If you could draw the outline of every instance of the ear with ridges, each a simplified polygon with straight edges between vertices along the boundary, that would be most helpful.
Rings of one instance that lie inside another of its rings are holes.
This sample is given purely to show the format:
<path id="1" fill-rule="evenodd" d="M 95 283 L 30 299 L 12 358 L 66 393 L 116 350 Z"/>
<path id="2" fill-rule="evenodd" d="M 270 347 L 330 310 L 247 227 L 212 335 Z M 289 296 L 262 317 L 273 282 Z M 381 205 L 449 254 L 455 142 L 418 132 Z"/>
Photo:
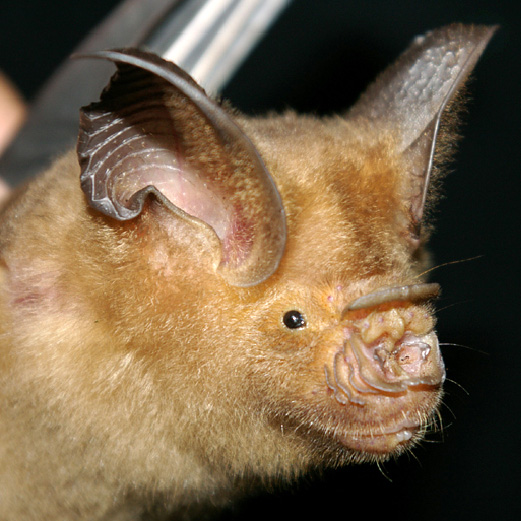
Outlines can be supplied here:
<path id="1" fill-rule="evenodd" d="M 249 286 L 262 282 L 276 270 L 284 250 L 285 240 L 285 216 L 280 196 L 256 149 L 225 110 L 207 96 L 191 77 L 175 65 L 152 54 L 134 49 L 97 52 L 89 57 L 107 59 L 117 63 L 117 72 L 102 94 L 100 102 L 82 108 L 77 149 L 81 168 L 81 184 L 91 207 L 117 220 L 133 219 L 142 212 L 145 199 L 152 194 L 172 212 L 172 217 L 191 221 L 194 226 L 218 237 L 221 248 L 221 259 L 217 271 L 230 285 Z"/>
<path id="2" fill-rule="evenodd" d="M 445 109 L 463 84 L 494 33 L 497 27 L 453 24 L 430 32 L 421 37 L 417 37 L 396 62 L 383 72 L 348 113 L 348 117 L 365 120 L 366 124 L 390 132 L 398 141 L 398 151 L 402 154 L 408 169 L 404 197 L 408 215 L 408 237 L 413 247 L 418 247 L 421 226 L 432 167 L 440 120 Z"/>

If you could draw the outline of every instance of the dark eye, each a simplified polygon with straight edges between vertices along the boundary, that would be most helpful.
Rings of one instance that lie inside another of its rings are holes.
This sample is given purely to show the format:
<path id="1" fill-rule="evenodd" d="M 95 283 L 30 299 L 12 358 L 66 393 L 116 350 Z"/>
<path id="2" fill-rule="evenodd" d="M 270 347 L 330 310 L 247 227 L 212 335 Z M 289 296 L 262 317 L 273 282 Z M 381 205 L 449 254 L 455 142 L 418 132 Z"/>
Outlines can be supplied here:
<path id="1" fill-rule="evenodd" d="M 302 328 L 306 326 L 306 322 L 303 314 L 296 310 L 292 310 L 285 313 L 283 317 L 283 322 L 286 327 L 290 329 L 295 329 Z"/>

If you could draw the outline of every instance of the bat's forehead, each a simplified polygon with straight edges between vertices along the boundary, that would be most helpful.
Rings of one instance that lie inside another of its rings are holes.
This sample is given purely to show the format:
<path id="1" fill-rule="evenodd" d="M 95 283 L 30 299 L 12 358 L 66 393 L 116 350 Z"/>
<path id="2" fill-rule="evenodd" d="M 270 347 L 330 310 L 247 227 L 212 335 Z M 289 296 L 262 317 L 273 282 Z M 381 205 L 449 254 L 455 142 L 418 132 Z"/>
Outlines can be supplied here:
<path id="1" fill-rule="evenodd" d="M 309 209 L 325 221 L 325 215 L 329 213 L 331 222 L 340 220 L 352 222 L 359 228 L 366 222 L 373 223 L 375 219 L 393 221 L 402 206 L 404 180 L 407 176 L 406 164 L 396 146 L 395 136 L 384 128 L 359 124 L 340 118 L 297 117 L 293 112 L 257 120 L 247 120 L 241 123 L 260 153 L 281 194 L 286 213 L 290 216 Z"/>
<path id="2" fill-rule="evenodd" d="M 410 263 L 403 227 L 405 208 L 401 197 L 403 173 L 403 165 L 394 150 L 392 138 L 373 129 L 359 129 L 342 119 L 297 118 L 289 114 L 248 122 L 246 127 L 273 177 L 282 198 L 287 222 L 287 244 L 282 266 L 294 275 L 301 272 L 305 278 L 310 273 L 338 272 L 342 278 L 347 273 L 354 277 L 378 275 L 396 270 L 396 266 L 407 267 Z"/>

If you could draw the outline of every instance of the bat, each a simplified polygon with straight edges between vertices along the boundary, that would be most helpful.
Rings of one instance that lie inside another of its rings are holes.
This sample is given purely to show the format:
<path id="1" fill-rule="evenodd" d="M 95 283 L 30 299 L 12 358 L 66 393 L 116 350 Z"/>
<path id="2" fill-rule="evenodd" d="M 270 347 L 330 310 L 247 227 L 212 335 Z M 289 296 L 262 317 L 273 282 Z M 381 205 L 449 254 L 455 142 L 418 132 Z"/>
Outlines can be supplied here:
<path id="1" fill-rule="evenodd" d="M 2 520 L 135 520 L 147 516 L 182 516 L 196 508 L 217 507 L 247 492 L 253 484 L 294 479 L 313 469 L 387 460 L 411 449 L 435 424 L 446 374 L 435 330 L 434 303 L 441 288 L 423 277 L 430 261 L 425 245 L 431 232 L 428 216 L 435 202 L 444 164 L 454 149 L 457 105 L 463 85 L 496 28 L 453 24 L 420 36 L 375 82 L 346 114 L 319 118 L 293 112 L 250 118 L 211 98 L 178 66 L 137 48 L 97 52 L 90 57 L 112 61 L 118 69 L 98 101 L 82 109 L 77 149 L 58 159 L 51 168 L 12 195 L 0 214 L 0 346 L 0 508 Z"/>

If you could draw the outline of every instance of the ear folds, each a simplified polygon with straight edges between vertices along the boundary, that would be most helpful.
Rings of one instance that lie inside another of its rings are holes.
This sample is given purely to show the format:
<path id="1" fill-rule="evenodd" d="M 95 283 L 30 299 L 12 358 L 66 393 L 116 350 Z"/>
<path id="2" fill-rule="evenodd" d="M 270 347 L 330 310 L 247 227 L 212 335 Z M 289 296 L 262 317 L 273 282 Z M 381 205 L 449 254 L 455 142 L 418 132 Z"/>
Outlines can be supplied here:
<path id="1" fill-rule="evenodd" d="M 114 219 L 127 220 L 136 217 L 142 210 L 146 198 L 152 194 L 172 211 L 172 219 L 186 219 L 218 236 L 221 247 L 221 259 L 218 271 L 231 285 L 246 286 L 257 284 L 268 277 L 278 266 L 285 244 L 285 218 L 280 196 L 255 147 L 223 109 L 208 97 L 190 76 L 173 64 L 154 55 L 133 49 L 98 52 L 91 57 L 113 60 L 119 69 L 102 94 L 100 101 L 82 109 L 77 150 L 81 168 L 81 184 L 91 206 Z"/>
<path id="2" fill-rule="evenodd" d="M 398 141 L 398 148 L 405 160 L 408 169 L 404 196 L 410 219 L 409 227 L 410 241 L 417 245 L 423 215 L 440 121 L 443 112 L 474 67 L 497 27 L 454 24 L 433 31 L 415 39 L 412 44 L 393 65 L 383 72 L 374 84 L 368 89 L 349 113 L 349 117 L 364 119 L 370 125 L 378 124 L 378 128 L 389 129 Z"/>

